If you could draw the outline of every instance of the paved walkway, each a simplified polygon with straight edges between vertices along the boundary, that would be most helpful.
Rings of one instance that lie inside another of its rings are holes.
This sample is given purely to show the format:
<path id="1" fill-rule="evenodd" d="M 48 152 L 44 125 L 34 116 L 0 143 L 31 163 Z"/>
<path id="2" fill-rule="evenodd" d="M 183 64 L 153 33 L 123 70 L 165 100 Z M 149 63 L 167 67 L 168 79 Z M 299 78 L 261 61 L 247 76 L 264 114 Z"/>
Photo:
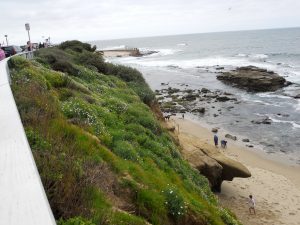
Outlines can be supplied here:
<path id="1" fill-rule="evenodd" d="M 7 59 L 0 61 L 0 224 L 7 225 L 54 225 L 56 224 L 42 185 L 29 144 L 28 143 L 20 117 L 10 88 L 7 70 Z"/>

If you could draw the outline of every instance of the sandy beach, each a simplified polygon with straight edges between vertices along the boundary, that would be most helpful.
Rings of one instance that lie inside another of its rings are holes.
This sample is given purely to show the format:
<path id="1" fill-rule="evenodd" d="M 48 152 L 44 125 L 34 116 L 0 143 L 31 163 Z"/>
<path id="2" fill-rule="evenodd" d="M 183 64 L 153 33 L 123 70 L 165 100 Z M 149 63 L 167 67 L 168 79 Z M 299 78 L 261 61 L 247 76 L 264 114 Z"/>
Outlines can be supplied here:
<path id="1" fill-rule="evenodd" d="M 242 163 L 249 169 L 252 175 L 250 178 L 236 178 L 232 181 L 224 181 L 222 185 L 222 189 L 221 193 L 217 195 L 221 204 L 225 207 L 230 208 L 237 216 L 244 225 L 275 225 L 279 224 L 296 225 L 300 225 L 300 167 L 286 164 L 276 161 L 268 159 L 268 155 L 258 154 L 257 150 L 244 147 L 232 140 L 228 140 L 228 146 L 226 150 L 220 149 L 225 155 Z M 204 147 L 215 148 L 213 144 L 213 134 L 210 130 L 199 123 L 188 119 L 184 119 L 173 117 L 169 123 L 179 129 L 178 136 L 180 143 L 188 141 Z M 247 200 L 249 194 L 253 194 L 256 204 L 256 215 L 249 215 Z M 221 127 L 218 135 L 220 139 L 224 138 Z"/>

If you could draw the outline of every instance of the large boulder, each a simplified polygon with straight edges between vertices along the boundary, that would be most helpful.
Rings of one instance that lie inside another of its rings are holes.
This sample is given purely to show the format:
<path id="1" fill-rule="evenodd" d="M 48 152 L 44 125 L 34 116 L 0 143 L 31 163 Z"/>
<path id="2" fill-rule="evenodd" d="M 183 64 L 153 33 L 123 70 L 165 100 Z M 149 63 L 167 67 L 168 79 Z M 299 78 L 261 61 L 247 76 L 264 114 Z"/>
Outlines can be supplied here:
<path id="1" fill-rule="evenodd" d="M 227 72 L 224 72 L 217 76 L 217 79 L 240 88 L 245 89 L 249 91 L 261 92 L 268 91 L 274 91 L 290 84 L 282 77 L 272 71 L 271 71 L 253 66 L 249 66 L 245 67 L 240 67 L 235 70 Z"/>
<path id="2" fill-rule="evenodd" d="M 234 177 L 242 177 L 246 178 L 251 176 L 251 174 L 245 166 L 238 162 L 227 157 L 219 151 L 215 147 L 208 144 L 203 144 L 202 142 L 198 141 L 191 137 L 182 135 L 179 137 L 179 141 L 182 147 L 182 154 L 185 159 L 195 168 L 203 175 L 209 180 L 212 190 L 219 192 L 221 191 L 221 185 L 224 180 L 232 181 Z"/>
<path id="3" fill-rule="evenodd" d="M 268 117 L 267 116 L 257 119 L 250 121 L 254 124 L 271 124 L 272 122 L 272 120 Z"/>
<path id="4" fill-rule="evenodd" d="M 201 114 L 205 113 L 205 108 L 203 107 L 198 107 L 200 108 L 195 108 L 190 111 L 192 112 L 196 113 L 194 112 L 203 113 Z"/>
<path id="5" fill-rule="evenodd" d="M 237 139 L 237 137 L 233 135 L 229 134 L 226 134 L 225 137 L 226 138 L 236 141 Z"/>
<path id="6" fill-rule="evenodd" d="M 222 183 L 222 173 L 223 167 L 215 160 L 206 155 L 201 151 L 194 151 L 189 154 L 188 154 L 186 158 L 189 163 L 203 175 L 209 180 L 212 190 L 218 191 L 221 183 Z"/>
<path id="7" fill-rule="evenodd" d="M 239 162 L 229 158 L 224 155 L 220 152 L 211 148 L 200 148 L 200 150 L 206 154 L 206 155 L 215 160 L 222 166 L 222 171 L 221 182 L 224 180 L 232 181 L 234 177 L 238 177 L 245 178 L 252 176 L 251 175 L 250 171 L 242 164 Z M 219 186 L 215 186 L 214 189 L 216 191 L 221 191 L 221 184 L 220 182 Z"/>

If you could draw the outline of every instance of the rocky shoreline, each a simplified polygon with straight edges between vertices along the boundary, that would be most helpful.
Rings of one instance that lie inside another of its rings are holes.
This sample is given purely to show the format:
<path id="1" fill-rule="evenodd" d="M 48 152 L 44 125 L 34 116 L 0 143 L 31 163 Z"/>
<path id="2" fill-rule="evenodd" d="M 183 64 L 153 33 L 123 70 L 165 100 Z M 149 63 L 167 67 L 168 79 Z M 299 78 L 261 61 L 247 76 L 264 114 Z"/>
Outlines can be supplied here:
<path id="1" fill-rule="evenodd" d="M 160 85 L 161 89 L 154 90 L 162 111 L 166 119 L 179 114 L 181 114 L 183 118 L 185 114 L 191 114 L 199 118 L 205 117 L 212 121 L 221 121 L 224 116 L 230 115 L 240 117 L 240 112 L 238 111 L 243 110 L 242 104 L 245 100 L 243 98 L 231 91 L 225 91 L 217 89 L 199 88 L 191 88 L 188 84 L 184 83 L 170 84 L 168 81 Z M 244 118 L 238 118 L 231 121 L 229 125 L 233 126 L 236 124 L 245 124 L 245 126 L 254 126 L 256 130 L 260 126 L 269 126 L 275 122 L 273 117 L 291 117 L 288 113 L 277 111 L 272 118 L 272 115 L 252 114 L 252 116 Z M 266 141 L 249 140 L 249 138 L 243 137 L 238 137 L 229 133 L 225 137 L 226 139 L 241 142 L 245 147 L 250 148 L 260 145 L 267 149 L 267 153 L 274 153 L 274 150 L 268 148 L 272 146 L 274 147 L 273 143 L 265 143 L 269 141 Z M 218 74 L 223 73 L 221 68 Z M 265 73 L 264 68 L 259 70 Z M 258 70 L 255 68 L 251 67 L 251 69 Z M 269 71 L 268 73 L 272 74 L 274 73 Z M 217 124 L 212 126 L 218 126 Z M 256 139 L 252 137 L 251 139 Z M 284 149 L 279 151 L 284 151 Z"/>

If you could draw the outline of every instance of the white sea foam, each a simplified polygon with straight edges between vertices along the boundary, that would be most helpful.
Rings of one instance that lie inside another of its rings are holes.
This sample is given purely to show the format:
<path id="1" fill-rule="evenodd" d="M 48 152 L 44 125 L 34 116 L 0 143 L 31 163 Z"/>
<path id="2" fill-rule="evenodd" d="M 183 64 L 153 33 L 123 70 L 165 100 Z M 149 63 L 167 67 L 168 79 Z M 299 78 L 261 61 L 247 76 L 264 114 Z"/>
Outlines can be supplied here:
<path id="1" fill-rule="evenodd" d="M 125 49 L 128 47 L 125 45 L 121 45 L 117 46 L 109 46 L 102 49 L 100 50 L 114 50 Z"/>
<path id="2" fill-rule="evenodd" d="M 294 129 L 300 129 L 300 124 L 299 124 L 294 121 L 279 120 L 274 118 L 274 117 L 269 116 L 269 118 L 273 121 L 271 122 L 280 123 L 287 123 L 291 124 Z"/>
<path id="3" fill-rule="evenodd" d="M 173 49 L 151 49 L 154 51 L 159 51 L 158 53 L 152 54 L 147 57 L 143 57 L 142 59 L 134 58 L 130 60 L 124 60 L 127 63 L 131 63 L 149 67 L 165 67 L 169 65 L 173 65 L 179 67 L 187 69 L 189 68 L 202 67 L 212 67 L 217 65 L 222 66 L 230 66 L 234 67 L 247 66 L 251 65 L 271 70 L 275 70 L 275 65 L 269 64 L 262 62 L 251 62 L 248 58 L 228 57 L 218 56 L 185 60 L 170 59 L 170 60 L 161 59 L 157 56 L 163 56 L 172 55 L 180 52 L 183 50 Z M 119 60 L 123 61 L 123 59 Z"/>
<path id="4" fill-rule="evenodd" d="M 177 46 L 187 46 L 189 44 L 185 43 L 178 43 Z"/>
<path id="5" fill-rule="evenodd" d="M 256 100 L 248 100 L 255 103 L 263 104 L 261 105 L 266 105 L 271 106 L 269 105 L 276 106 L 280 106 L 280 105 L 272 103 L 264 102 L 266 101 Z"/>
<path id="6" fill-rule="evenodd" d="M 300 111 L 300 100 L 297 100 L 297 104 L 294 105 L 294 108 L 298 111 Z"/>
<path id="7" fill-rule="evenodd" d="M 250 60 L 259 61 L 265 61 L 268 57 L 269 59 L 269 56 L 265 54 L 249 54 L 239 53 L 235 56 L 238 57 L 242 57 L 242 58 L 246 57 L 250 59 Z"/>
<path id="8" fill-rule="evenodd" d="M 250 59 L 262 61 L 260 60 L 266 60 L 268 57 L 268 55 L 264 54 L 251 54 L 248 56 Z"/>
<path id="9" fill-rule="evenodd" d="M 273 93 L 269 92 L 265 93 L 257 93 L 258 96 L 268 98 L 275 98 L 288 99 L 292 99 L 292 97 L 281 95 L 277 95 Z"/>
<path id="10" fill-rule="evenodd" d="M 248 54 L 240 53 L 235 56 L 240 57 L 246 57 L 247 55 Z"/>

